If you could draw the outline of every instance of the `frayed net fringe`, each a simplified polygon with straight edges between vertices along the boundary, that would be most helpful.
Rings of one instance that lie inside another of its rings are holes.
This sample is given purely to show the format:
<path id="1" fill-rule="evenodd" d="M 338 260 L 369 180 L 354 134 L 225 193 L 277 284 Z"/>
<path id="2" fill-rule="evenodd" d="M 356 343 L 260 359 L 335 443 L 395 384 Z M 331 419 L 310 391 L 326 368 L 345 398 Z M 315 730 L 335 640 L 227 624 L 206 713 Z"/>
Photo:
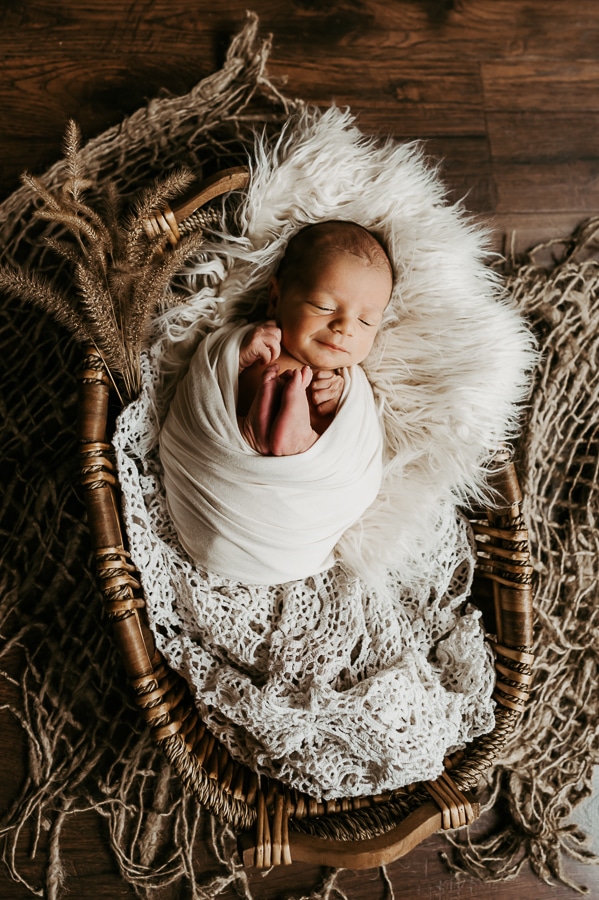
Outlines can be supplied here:
<path id="1" fill-rule="evenodd" d="M 25 889 L 54 898 L 76 891 L 59 837 L 66 810 L 75 828 L 85 810 L 94 809 L 104 816 L 114 859 L 123 880 L 140 897 L 153 898 L 162 885 L 191 897 L 219 897 L 230 883 L 243 897 L 252 895 L 247 877 L 236 859 L 231 834 L 206 818 L 167 771 L 124 696 L 122 666 L 102 621 L 80 502 L 73 484 L 75 370 L 80 351 L 36 311 L 0 306 L 2 385 L 10 414 L 1 424 L 3 466 L 19 472 L 4 500 L 0 521 L 4 541 L 2 631 L 7 640 L 0 650 L 8 711 L 23 728 L 29 777 L 1 821 L 6 866 Z M 551 249 L 550 261 L 533 256 L 512 265 L 508 285 L 517 308 L 531 318 L 542 352 L 519 446 L 520 470 L 537 571 L 536 672 L 532 698 L 521 729 L 491 773 L 491 800 L 503 800 L 500 826 L 484 837 L 463 835 L 451 855 L 451 866 L 479 881 L 513 879 L 529 861 L 540 879 L 569 882 L 562 867 L 564 857 L 590 858 L 581 831 L 567 831 L 570 812 L 591 792 L 593 766 L 599 762 L 597 738 L 599 607 L 596 603 L 599 505 L 598 417 L 599 264 L 590 231 Z M 269 45 L 259 40 L 255 16 L 234 42 L 224 67 L 185 96 L 159 100 L 89 143 L 82 151 L 102 178 L 115 177 L 126 194 L 177 163 L 198 168 L 231 138 L 247 138 L 254 96 L 261 102 L 253 122 L 286 118 L 293 105 L 278 94 L 264 72 Z M 5 260 L 50 270 L 51 260 L 32 217 L 33 197 L 22 187 L 0 206 L 0 236 Z M 13 681 L 5 671 L 17 640 L 27 657 Z M 330 897 L 337 889 L 333 876 L 310 896 Z M 59 163 L 46 174 L 47 184 L 58 185 L 65 178 Z M 215 848 L 211 866 L 200 850 L 212 841 Z M 47 830 L 49 851 L 36 839 L 42 827 Z M 25 864 L 23 842 L 32 848 Z M 22 840 L 32 824 L 32 842 Z"/>

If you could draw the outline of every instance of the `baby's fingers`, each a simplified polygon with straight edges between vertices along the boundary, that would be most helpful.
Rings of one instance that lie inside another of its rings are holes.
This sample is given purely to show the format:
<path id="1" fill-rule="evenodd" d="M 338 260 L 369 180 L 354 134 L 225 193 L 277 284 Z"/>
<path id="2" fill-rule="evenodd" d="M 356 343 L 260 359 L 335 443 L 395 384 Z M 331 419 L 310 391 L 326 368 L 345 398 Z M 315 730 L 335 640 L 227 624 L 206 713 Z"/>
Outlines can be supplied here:
<path id="1" fill-rule="evenodd" d="M 318 393 L 322 399 L 335 397 L 340 398 L 343 390 L 344 381 L 342 376 L 333 371 L 319 371 L 315 373 L 313 384 L 313 391 Z"/>
<path id="2" fill-rule="evenodd" d="M 256 327 L 246 338 L 242 344 L 240 355 L 240 361 L 243 367 L 248 366 L 259 360 L 266 366 L 272 363 L 280 356 L 280 348 L 281 332 L 274 322 Z"/>
<path id="3" fill-rule="evenodd" d="M 338 406 L 338 401 L 337 397 L 317 403 L 318 402 L 314 401 L 314 405 L 318 413 L 323 416 L 329 415 L 335 412 Z"/>
<path id="4" fill-rule="evenodd" d="M 339 403 L 339 396 L 337 392 L 329 389 L 319 388 L 321 389 L 312 388 L 312 402 L 316 408 L 317 411 L 323 415 L 327 415 L 330 413 L 335 412 Z"/>
<path id="5" fill-rule="evenodd" d="M 334 386 L 328 381 L 323 383 L 319 380 L 317 381 L 313 381 L 311 389 L 312 393 L 312 398 L 316 406 L 317 404 L 327 400 L 331 399 L 337 395 Z"/>
<path id="6" fill-rule="evenodd" d="M 280 340 L 274 340 L 271 342 L 265 342 L 269 353 L 269 359 L 264 361 L 268 364 L 274 363 L 279 357 L 280 355 Z"/>
<path id="7" fill-rule="evenodd" d="M 341 384 L 344 380 L 334 372 L 336 371 L 324 370 L 319 370 L 314 372 L 313 384 L 315 389 L 322 390 L 330 390 L 337 382 L 338 379 Z"/>
<path id="8" fill-rule="evenodd" d="M 280 356 L 281 331 L 274 322 L 272 323 L 269 322 L 264 325 L 260 335 L 263 346 L 262 359 L 267 365 L 275 361 Z"/>

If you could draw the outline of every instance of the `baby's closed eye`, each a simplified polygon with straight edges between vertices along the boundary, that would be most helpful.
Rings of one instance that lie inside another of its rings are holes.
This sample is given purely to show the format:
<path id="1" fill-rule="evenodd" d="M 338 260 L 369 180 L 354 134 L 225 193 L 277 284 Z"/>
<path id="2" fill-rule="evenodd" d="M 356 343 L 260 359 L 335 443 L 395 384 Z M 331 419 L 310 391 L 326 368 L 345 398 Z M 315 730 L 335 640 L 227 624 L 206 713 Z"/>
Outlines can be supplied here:
<path id="1" fill-rule="evenodd" d="M 318 310 L 327 313 L 332 313 L 335 311 L 333 307 L 330 307 L 309 301 L 309 305 Z"/>

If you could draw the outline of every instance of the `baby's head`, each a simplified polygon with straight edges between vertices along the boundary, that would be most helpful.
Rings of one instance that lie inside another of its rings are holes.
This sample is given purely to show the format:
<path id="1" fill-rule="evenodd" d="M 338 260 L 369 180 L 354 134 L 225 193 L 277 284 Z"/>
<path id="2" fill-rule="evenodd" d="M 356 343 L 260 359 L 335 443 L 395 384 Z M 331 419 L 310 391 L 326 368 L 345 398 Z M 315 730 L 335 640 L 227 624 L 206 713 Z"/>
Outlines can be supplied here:
<path id="1" fill-rule="evenodd" d="M 352 222 L 332 220 L 305 227 L 291 238 L 270 289 L 270 308 L 282 332 L 282 345 L 291 356 L 314 369 L 337 369 L 362 362 L 369 353 L 391 295 L 393 280 L 392 268 L 387 254 L 379 240 L 362 226 Z"/>

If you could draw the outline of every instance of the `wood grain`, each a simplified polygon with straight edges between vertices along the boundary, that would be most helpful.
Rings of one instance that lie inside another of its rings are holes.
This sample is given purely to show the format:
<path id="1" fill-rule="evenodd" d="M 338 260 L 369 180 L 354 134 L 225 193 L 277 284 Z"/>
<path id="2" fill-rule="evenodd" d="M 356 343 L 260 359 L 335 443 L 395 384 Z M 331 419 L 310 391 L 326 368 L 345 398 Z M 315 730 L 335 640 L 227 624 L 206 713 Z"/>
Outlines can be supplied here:
<path id="1" fill-rule="evenodd" d="M 518 248 L 568 232 L 586 216 L 599 213 L 599 3 L 590 0 L 396 0 L 254 0 L 249 6 L 260 15 L 262 33 L 274 35 L 269 70 L 285 92 L 323 106 L 350 104 L 364 130 L 425 141 L 426 152 L 440 160 L 440 171 L 453 199 L 461 199 L 496 229 L 496 246 L 503 247 L 513 231 Z M 164 91 L 183 93 L 221 64 L 231 35 L 241 28 L 247 6 L 245 0 L 124 0 L 13 0 L 0 5 L 0 194 L 5 197 L 17 187 L 22 169 L 41 172 L 59 156 L 66 124 L 74 116 L 88 140 Z M 435 835 L 387 868 L 396 898 L 522 900 L 568 900 L 576 896 L 568 887 L 545 885 L 525 869 L 514 882 L 483 885 L 471 880 L 455 881 L 439 858 L 448 845 Z M 76 898 L 134 898 L 134 891 L 123 883 L 109 848 L 104 821 L 89 812 L 66 823 L 63 835 L 67 891 Z M 256 900 L 274 900 L 302 890 L 308 893 L 321 877 L 316 867 L 298 864 L 263 875 L 252 871 L 248 877 Z M 0 747 L 3 759 L 0 804 L 5 809 L 20 787 L 25 746 L 19 725 L 6 711 L 0 710 Z M 381 900 L 387 893 L 379 872 L 342 872 L 339 884 L 353 900 Z M 40 856 L 32 859 L 30 835 L 24 834 L 18 849 L 19 863 L 34 885 L 40 882 Z M 599 897 L 599 870 L 569 863 L 567 871 Z M 1 869 L 0 897 L 10 900 L 32 896 Z M 0 707 L 15 688 L 0 678 Z M 198 858 L 204 865 L 203 847 L 197 846 Z M 236 896 L 230 889 L 221 895 L 224 900 Z M 168 890 L 155 900 L 170 900 Z"/>

